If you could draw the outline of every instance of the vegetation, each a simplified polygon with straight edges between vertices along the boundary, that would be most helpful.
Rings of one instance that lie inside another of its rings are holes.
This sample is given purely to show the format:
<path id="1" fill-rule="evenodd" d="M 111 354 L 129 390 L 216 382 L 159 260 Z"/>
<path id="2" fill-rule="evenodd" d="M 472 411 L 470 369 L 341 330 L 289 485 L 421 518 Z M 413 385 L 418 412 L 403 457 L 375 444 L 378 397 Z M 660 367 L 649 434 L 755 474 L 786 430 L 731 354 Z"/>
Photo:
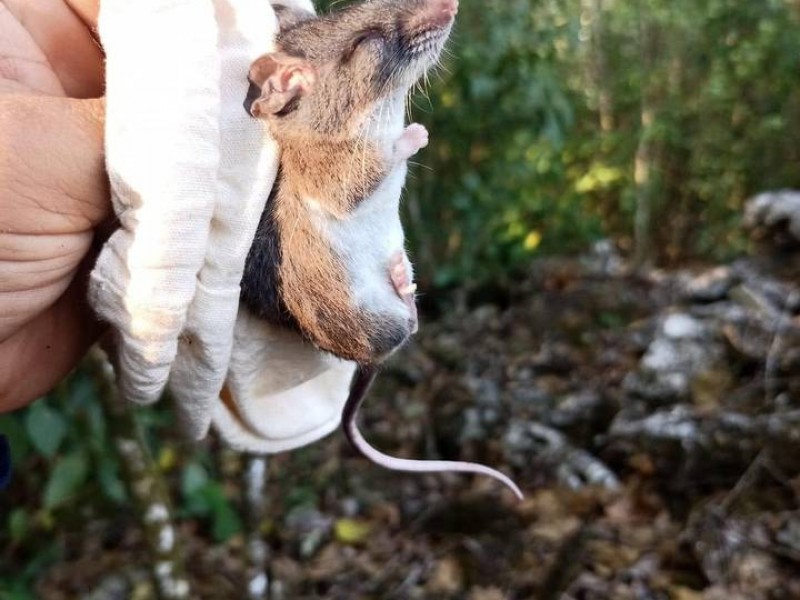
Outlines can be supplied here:
<path id="1" fill-rule="evenodd" d="M 485 284 L 502 285 L 524 271 L 536 255 L 573 253 L 606 236 L 637 263 L 675 265 L 693 259 L 715 260 L 736 255 L 745 245 L 737 226 L 744 200 L 761 190 L 800 186 L 800 3 L 796 0 L 669 0 L 491 0 L 462 3 L 449 58 L 427 88 L 413 99 L 412 115 L 431 130 L 432 144 L 412 170 L 404 210 L 421 289 L 471 290 Z M 98 383 L 89 370 L 81 370 L 59 388 L 27 409 L 0 417 L 0 431 L 11 440 L 15 470 L 13 484 L 0 495 L 0 599 L 31 599 L 37 579 L 50 567 L 69 558 L 87 536 L 96 536 L 101 547 L 119 545 L 114 529 L 135 527 L 106 411 L 98 399 Z M 235 543 L 243 530 L 237 485 L 242 460 L 210 443 L 193 448 L 176 436 L 168 409 L 160 406 L 135 412 L 152 456 L 169 484 L 182 532 L 209 545 Z M 283 513 L 323 503 L 326 491 L 315 475 L 323 456 L 310 468 L 302 451 L 276 467 L 278 473 L 301 472 L 309 479 L 288 478 L 279 484 Z M 364 524 L 344 518 L 334 528 L 345 543 L 361 543 Z M 318 476 L 326 485 L 353 491 L 328 470 Z"/>
<path id="2" fill-rule="evenodd" d="M 463 4 L 451 47 L 454 57 L 445 61 L 442 80 L 431 86 L 429 96 L 416 98 L 414 116 L 430 127 L 433 142 L 411 182 L 408 197 L 408 224 L 424 286 L 489 283 L 524 268 L 533 254 L 574 252 L 600 237 L 612 237 L 623 250 L 645 261 L 673 264 L 692 258 L 721 258 L 740 252 L 744 244 L 736 227 L 744 200 L 761 190 L 800 186 L 800 150 L 795 141 L 800 133 L 800 4 L 792 0 L 764 0 L 744 3 L 733 0 L 639 0 L 630 3 L 611 0 L 512 0 Z"/>

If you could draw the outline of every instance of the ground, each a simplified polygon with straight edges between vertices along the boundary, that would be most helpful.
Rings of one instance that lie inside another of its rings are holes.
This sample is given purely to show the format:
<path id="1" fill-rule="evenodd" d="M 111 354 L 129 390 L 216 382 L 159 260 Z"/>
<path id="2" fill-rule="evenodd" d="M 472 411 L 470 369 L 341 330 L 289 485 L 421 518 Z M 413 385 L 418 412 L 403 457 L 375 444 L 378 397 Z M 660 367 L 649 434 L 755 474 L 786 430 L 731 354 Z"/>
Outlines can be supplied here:
<path id="1" fill-rule="evenodd" d="M 743 600 L 800 598 L 800 295 L 794 274 L 776 273 L 762 263 L 744 261 L 724 267 L 629 275 L 612 264 L 566 259 L 538 261 L 513 289 L 475 292 L 459 311 L 423 310 L 418 336 L 390 362 L 361 413 L 363 432 L 374 445 L 399 456 L 477 460 L 510 473 L 527 495 L 521 503 L 493 480 L 459 475 L 411 475 L 386 472 L 355 455 L 338 431 L 313 447 L 269 459 L 268 518 L 260 525 L 270 545 L 272 600 L 289 599 L 596 599 Z M 49 569 L 37 587 L 42 599 L 71 598 L 95 590 L 91 598 L 148 597 L 143 534 L 129 514 L 117 514 L 68 536 L 69 560 Z M 194 594 L 199 598 L 241 598 L 243 535 L 215 545 L 207 528 L 193 519 L 182 519 L 180 529 Z M 210 443 L 229 473 L 241 470 L 243 458 Z M 236 479 L 229 480 L 229 493 L 237 497 Z"/>

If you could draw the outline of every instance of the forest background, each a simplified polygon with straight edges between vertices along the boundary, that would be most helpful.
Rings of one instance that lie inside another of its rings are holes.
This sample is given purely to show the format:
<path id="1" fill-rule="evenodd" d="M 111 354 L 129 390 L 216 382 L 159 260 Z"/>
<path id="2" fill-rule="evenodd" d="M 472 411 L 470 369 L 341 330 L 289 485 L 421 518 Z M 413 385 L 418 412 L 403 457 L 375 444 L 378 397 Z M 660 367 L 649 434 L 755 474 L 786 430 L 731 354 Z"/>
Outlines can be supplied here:
<path id="1" fill-rule="evenodd" d="M 489 0 L 462 3 L 447 58 L 412 102 L 411 115 L 431 131 L 431 144 L 412 168 L 403 208 L 427 321 L 507 295 L 541 257 L 583 254 L 597 240 L 606 239 L 636 268 L 678 267 L 727 261 L 744 253 L 748 242 L 740 226 L 744 201 L 761 191 L 800 187 L 800 6 L 798 0 Z M 85 540 L 94 537 L 103 548 L 129 545 L 140 550 L 144 544 L 138 537 L 123 543 L 123 533 L 137 527 L 106 412 L 98 398 L 100 386 L 92 369 L 81 369 L 58 389 L 25 410 L 0 417 L 0 429 L 12 442 L 16 474 L 11 488 L 0 496 L 0 598 L 52 597 L 68 577 L 56 567 L 92 554 Z M 184 533 L 200 549 L 239 548 L 246 528 L 239 506 L 241 459 L 220 450 L 214 442 L 191 448 L 175 434 L 167 405 L 136 411 L 146 443 L 171 492 Z M 272 473 L 306 473 L 280 483 L 280 516 L 311 506 L 325 515 L 329 503 L 316 475 L 324 458 L 301 452 L 275 465 Z M 344 514 L 327 534 L 342 545 L 363 543 L 365 524 Z M 101 579 L 98 573 L 70 585 L 91 587 Z M 264 529 L 280 539 L 281 516 Z M 462 597 L 445 588 L 429 597 Z M 300 563 L 305 549 L 284 549 Z"/>

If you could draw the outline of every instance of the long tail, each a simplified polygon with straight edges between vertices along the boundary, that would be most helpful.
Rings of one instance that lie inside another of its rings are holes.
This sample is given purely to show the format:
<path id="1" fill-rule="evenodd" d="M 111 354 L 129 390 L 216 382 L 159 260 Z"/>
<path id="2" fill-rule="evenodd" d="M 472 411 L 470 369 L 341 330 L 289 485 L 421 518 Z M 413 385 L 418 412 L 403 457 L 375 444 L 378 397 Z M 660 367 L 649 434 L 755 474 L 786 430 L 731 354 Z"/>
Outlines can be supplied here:
<path id="1" fill-rule="evenodd" d="M 342 421 L 345 435 L 353 447 L 366 458 L 376 464 L 391 470 L 420 473 L 437 472 L 461 472 L 489 476 L 499 481 L 512 490 L 519 500 L 523 499 L 523 494 L 515 483 L 507 476 L 499 471 L 480 464 L 460 461 L 420 460 L 402 459 L 385 454 L 376 449 L 368 443 L 358 429 L 357 424 L 357 413 L 377 373 L 377 366 L 358 366 L 354 375 L 347 401 L 343 410 Z"/>

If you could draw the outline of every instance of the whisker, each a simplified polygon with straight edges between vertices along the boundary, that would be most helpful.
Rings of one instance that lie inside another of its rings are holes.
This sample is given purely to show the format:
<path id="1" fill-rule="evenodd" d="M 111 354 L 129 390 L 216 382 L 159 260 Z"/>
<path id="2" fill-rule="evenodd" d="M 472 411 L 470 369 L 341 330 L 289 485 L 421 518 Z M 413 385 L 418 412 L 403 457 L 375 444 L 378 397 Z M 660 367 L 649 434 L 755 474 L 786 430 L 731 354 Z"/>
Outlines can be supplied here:
<path id="1" fill-rule="evenodd" d="M 421 168 L 431 172 L 435 171 L 432 167 L 424 163 L 408 160 L 408 164 L 413 166 L 416 168 Z"/>

